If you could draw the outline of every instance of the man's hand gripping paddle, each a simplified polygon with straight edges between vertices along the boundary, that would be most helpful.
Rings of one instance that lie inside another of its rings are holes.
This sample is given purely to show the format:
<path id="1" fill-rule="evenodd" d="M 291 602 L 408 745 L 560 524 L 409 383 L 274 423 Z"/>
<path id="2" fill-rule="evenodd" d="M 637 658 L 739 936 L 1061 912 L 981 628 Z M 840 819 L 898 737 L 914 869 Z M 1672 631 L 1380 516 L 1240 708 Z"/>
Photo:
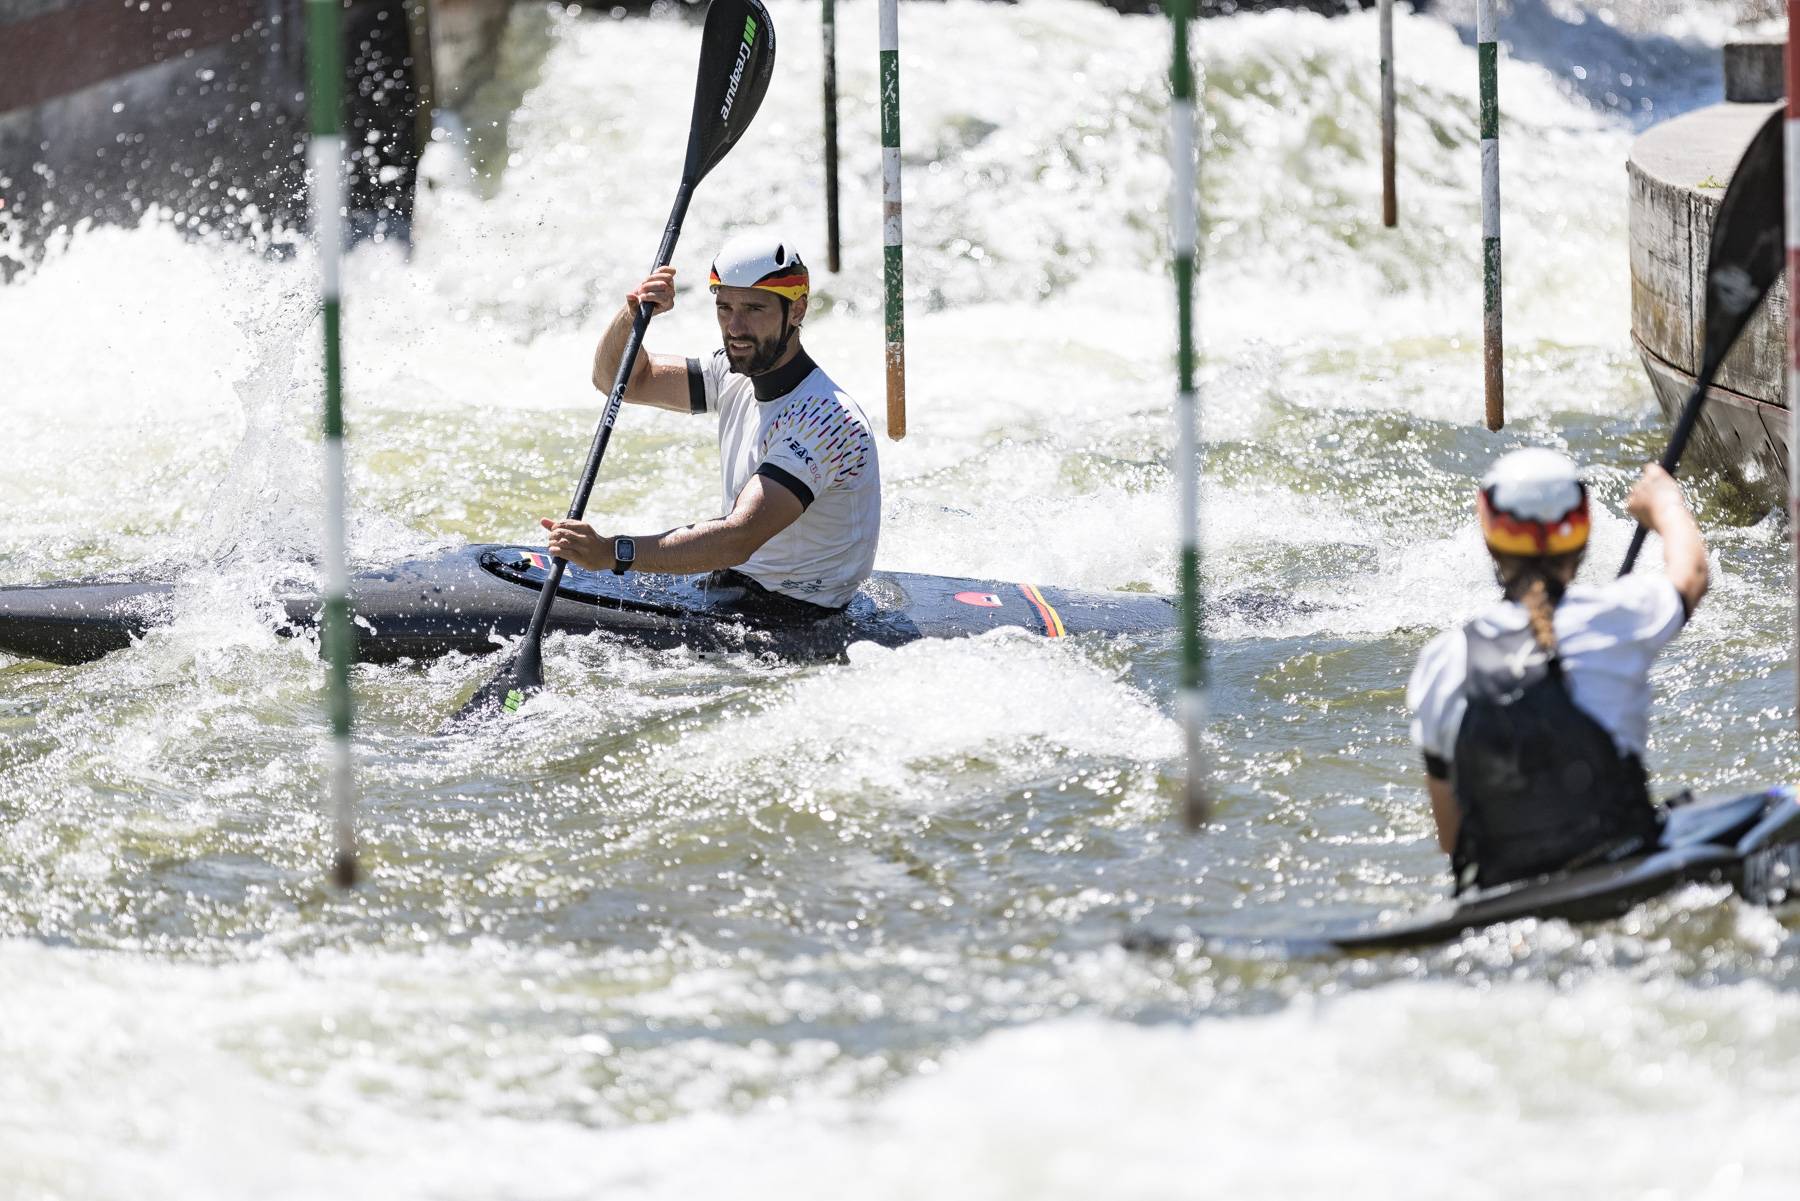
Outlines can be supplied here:
<path id="1" fill-rule="evenodd" d="M 683 174 L 652 270 L 669 264 L 695 187 L 742 136 L 757 111 L 769 85 L 775 58 L 775 34 L 762 0 L 712 0 L 705 19 L 694 104 Z M 528 695 L 543 686 L 540 644 L 566 564 L 565 559 L 555 558 L 521 644 L 493 678 L 473 695 L 452 721 L 452 727 L 470 719 L 516 710 Z M 652 313 L 652 306 L 639 306 L 600 425 L 595 435 L 567 517 L 576 521 L 583 516 Z"/>
<path id="2" fill-rule="evenodd" d="M 1709 387 L 1722 362 L 1782 269 L 1784 257 L 1783 169 L 1783 109 L 1777 108 L 1753 139 L 1739 163 L 1717 213 L 1711 239 L 1706 276 L 1704 344 L 1701 368 L 1661 460 L 1662 467 L 1673 475 L 1695 425 Z M 1630 574 L 1647 535 L 1647 528 L 1638 525 L 1618 575 Z"/>

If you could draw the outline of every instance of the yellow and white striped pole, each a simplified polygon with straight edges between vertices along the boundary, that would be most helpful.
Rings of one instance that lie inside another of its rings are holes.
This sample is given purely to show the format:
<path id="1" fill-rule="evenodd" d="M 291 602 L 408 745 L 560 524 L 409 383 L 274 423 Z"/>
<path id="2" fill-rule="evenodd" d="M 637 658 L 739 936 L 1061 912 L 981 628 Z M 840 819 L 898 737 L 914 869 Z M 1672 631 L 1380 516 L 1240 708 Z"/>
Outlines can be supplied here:
<path id="1" fill-rule="evenodd" d="M 1484 289 L 1484 339 L 1485 424 L 1489 430 L 1499 430 L 1504 423 L 1499 158 L 1499 110 L 1497 88 L 1496 0 L 1477 0 L 1477 38 L 1479 85 L 1483 285 Z"/>
<path id="2" fill-rule="evenodd" d="M 888 437 L 897 440 L 906 435 L 903 256 L 897 0 L 879 0 L 879 71 L 883 196 L 884 291 L 887 415 Z"/>
<path id="3" fill-rule="evenodd" d="M 340 0 L 306 0 L 310 126 L 309 159 L 312 226 L 322 273 L 325 395 L 323 437 L 325 522 L 323 533 L 324 600 L 321 639 L 328 663 L 327 705 L 331 734 L 327 787 L 337 829 L 334 878 L 341 887 L 353 887 L 358 876 L 354 817 L 355 793 L 351 745 L 352 705 L 350 673 L 352 631 L 346 545 L 345 457 L 342 406 L 340 330 L 340 265 L 345 197 L 340 112 L 343 83 Z"/>
<path id="4" fill-rule="evenodd" d="M 1198 242 L 1195 78 L 1189 58 L 1188 35 L 1194 0 L 1170 0 L 1173 29 L 1171 132 L 1172 191 L 1170 204 L 1178 321 L 1178 387 L 1176 399 L 1178 474 L 1181 489 L 1179 569 L 1182 641 L 1179 702 L 1184 732 L 1186 768 L 1183 815 L 1189 828 L 1199 828 L 1210 817 L 1211 805 L 1205 786 L 1206 770 L 1202 740 L 1207 718 L 1205 695 L 1205 645 L 1202 633 L 1199 570 L 1199 445 L 1193 303 Z"/>

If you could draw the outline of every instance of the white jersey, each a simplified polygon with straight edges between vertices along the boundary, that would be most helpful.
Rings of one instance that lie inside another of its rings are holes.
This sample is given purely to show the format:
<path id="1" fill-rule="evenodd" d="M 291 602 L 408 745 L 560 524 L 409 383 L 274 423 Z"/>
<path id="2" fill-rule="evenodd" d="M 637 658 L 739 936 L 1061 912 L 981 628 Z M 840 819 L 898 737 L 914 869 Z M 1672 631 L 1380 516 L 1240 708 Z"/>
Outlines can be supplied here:
<path id="1" fill-rule="evenodd" d="M 845 606 L 872 570 L 880 528 L 880 482 L 877 447 L 867 419 L 855 401 L 802 353 L 787 367 L 754 379 L 731 372 L 723 349 L 704 360 L 688 359 L 691 407 L 718 414 L 723 508 L 728 514 L 753 475 L 762 474 L 796 494 L 806 511 L 736 569 L 771 590 L 829 608 Z"/>
<path id="2" fill-rule="evenodd" d="M 1572 585 L 1554 610 L 1553 625 L 1572 701 L 1610 733 L 1621 752 L 1645 755 L 1651 697 L 1648 675 L 1654 656 L 1683 627 L 1685 616 L 1680 595 L 1668 580 L 1645 576 L 1631 576 L 1599 586 Z M 1425 754 L 1449 764 L 1467 705 L 1464 694 L 1467 642 L 1461 626 L 1439 635 L 1425 647 L 1411 677 L 1406 702 L 1415 715 L 1411 728 L 1413 740 Z M 1526 629 L 1529 623 L 1524 605 L 1502 600 L 1475 616 L 1476 632 L 1485 636 Z"/>

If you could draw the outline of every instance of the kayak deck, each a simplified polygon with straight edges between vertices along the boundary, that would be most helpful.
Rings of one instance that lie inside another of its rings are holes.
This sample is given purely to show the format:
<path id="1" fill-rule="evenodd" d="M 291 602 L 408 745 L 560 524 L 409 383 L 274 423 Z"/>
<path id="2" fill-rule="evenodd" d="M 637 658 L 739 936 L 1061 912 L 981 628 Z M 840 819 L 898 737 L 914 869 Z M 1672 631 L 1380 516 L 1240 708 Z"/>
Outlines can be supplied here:
<path id="1" fill-rule="evenodd" d="M 763 650 L 788 658 L 832 658 L 859 640 L 894 647 L 924 638 L 960 638 L 1012 626 L 1051 638 L 1086 633 L 1153 635 L 1174 629 L 1175 612 L 1171 598 L 1146 594 L 1081 592 L 1033 585 L 908 573 L 876 572 L 843 611 L 799 618 L 759 613 L 737 587 L 708 585 L 707 577 L 585 571 L 568 567 L 549 615 L 547 631 L 580 634 L 609 631 L 655 647 L 687 646 L 704 650 Z M 485 543 L 359 573 L 351 581 L 358 661 L 385 662 L 491 652 L 524 633 L 552 563 L 542 549 Z M 80 663 L 125 647 L 172 614 L 175 585 L 165 581 L 72 581 L 0 588 L 0 653 L 61 663 Z M 320 603 L 315 595 L 280 594 L 280 633 L 298 635 L 315 625 Z"/>

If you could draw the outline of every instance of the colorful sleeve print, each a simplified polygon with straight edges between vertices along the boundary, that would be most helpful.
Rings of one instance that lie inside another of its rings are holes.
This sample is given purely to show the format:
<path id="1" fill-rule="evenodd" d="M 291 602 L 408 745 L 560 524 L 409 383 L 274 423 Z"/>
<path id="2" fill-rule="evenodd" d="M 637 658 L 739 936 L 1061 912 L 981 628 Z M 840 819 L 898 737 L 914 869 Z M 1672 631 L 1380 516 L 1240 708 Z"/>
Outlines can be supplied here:
<path id="1" fill-rule="evenodd" d="M 763 463 L 783 470 L 803 483 L 815 496 L 829 489 L 849 486 L 864 470 L 874 450 L 869 431 L 850 410 L 831 397 L 814 397 L 792 404 L 767 428 L 762 448 Z"/>

